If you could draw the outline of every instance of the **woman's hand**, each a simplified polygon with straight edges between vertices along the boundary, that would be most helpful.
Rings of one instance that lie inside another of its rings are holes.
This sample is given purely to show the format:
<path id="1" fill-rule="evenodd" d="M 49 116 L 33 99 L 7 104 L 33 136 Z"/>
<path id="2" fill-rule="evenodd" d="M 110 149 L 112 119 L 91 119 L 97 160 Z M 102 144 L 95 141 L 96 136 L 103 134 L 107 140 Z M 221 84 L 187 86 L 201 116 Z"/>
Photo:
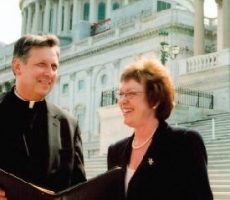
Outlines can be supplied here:
<path id="1" fill-rule="evenodd" d="M 0 188 L 0 200 L 7 200 L 5 193 L 5 191 Z"/>

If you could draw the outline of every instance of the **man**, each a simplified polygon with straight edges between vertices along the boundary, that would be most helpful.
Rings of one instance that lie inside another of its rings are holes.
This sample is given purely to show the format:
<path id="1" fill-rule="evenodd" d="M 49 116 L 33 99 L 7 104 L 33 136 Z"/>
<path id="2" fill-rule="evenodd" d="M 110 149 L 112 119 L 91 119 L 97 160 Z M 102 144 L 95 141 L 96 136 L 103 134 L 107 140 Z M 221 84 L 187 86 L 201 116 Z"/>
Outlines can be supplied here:
<path id="1" fill-rule="evenodd" d="M 15 76 L 15 85 L 10 92 L 0 96 L 0 120 L 1 124 L 0 131 L 0 168 L 37 185 L 55 191 L 62 190 L 72 185 L 77 184 L 86 180 L 83 162 L 82 145 L 79 128 L 75 119 L 69 114 L 63 110 L 45 100 L 46 95 L 50 92 L 57 78 L 57 71 L 59 63 L 59 42 L 56 36 L 52 35 L 25 35 L 15 42 L 12 63 L 12 70 Z M 5 198 L 5 192 L 0 189 L 0 200 Z"/>

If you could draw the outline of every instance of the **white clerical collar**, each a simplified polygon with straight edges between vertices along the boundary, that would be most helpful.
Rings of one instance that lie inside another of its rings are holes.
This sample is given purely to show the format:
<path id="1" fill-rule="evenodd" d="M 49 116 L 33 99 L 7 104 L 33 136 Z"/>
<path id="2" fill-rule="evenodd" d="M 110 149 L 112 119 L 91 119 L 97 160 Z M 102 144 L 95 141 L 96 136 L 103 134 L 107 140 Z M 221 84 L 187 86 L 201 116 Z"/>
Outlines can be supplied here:
<path id="1" fill-rule="evenodd" d="M 34 105 L 36 101 L 29 101 L 25 99 L 21 96 L 20 96 L 16 90 L 15 88 L 14 91 L 14 92 L 17 97 L 24 101 L 28 101 L 29 103 L 29 108 L 32 109 L 33 109 Z M 41 101 L 42 101 L 42 100 L 41 99 Z"/>

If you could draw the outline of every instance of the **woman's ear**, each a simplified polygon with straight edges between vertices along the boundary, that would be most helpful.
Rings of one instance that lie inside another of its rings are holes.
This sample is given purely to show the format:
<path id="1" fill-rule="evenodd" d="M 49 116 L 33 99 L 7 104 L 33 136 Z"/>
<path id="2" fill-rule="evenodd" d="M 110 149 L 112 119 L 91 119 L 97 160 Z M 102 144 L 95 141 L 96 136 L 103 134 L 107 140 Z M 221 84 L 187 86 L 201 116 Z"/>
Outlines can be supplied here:
<path id="1" fill-rule="evenodd" d="M 154 105 L 152 107 L 153 110 L 156 110 L 159 105 L 159 102 L 158 102 L 154 103 Z"/>

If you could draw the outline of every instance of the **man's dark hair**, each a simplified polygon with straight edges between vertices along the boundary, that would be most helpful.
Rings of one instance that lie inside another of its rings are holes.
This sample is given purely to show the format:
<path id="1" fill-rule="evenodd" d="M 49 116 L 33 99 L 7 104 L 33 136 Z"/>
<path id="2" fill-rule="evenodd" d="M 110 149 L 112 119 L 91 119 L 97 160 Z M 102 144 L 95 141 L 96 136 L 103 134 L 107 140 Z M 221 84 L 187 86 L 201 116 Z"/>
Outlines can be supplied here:
<path id="1" fill-rule="evenodd" d="M 37 35 L 29 34 L 23 36 L 15 42 L 13 54 L 13 58 L 19 58 L 25 61 L 26 61 L 29 55 L 29 51 L 34 47 L 52 47 L 56 46 L 59 47 L 59 43 L 59 39 L 54 35 L 50 34 L 44 35 Z M 58 58 L 59 56 L 59 49 L 58 47 L 57 55 L 58 53 Z"/>

